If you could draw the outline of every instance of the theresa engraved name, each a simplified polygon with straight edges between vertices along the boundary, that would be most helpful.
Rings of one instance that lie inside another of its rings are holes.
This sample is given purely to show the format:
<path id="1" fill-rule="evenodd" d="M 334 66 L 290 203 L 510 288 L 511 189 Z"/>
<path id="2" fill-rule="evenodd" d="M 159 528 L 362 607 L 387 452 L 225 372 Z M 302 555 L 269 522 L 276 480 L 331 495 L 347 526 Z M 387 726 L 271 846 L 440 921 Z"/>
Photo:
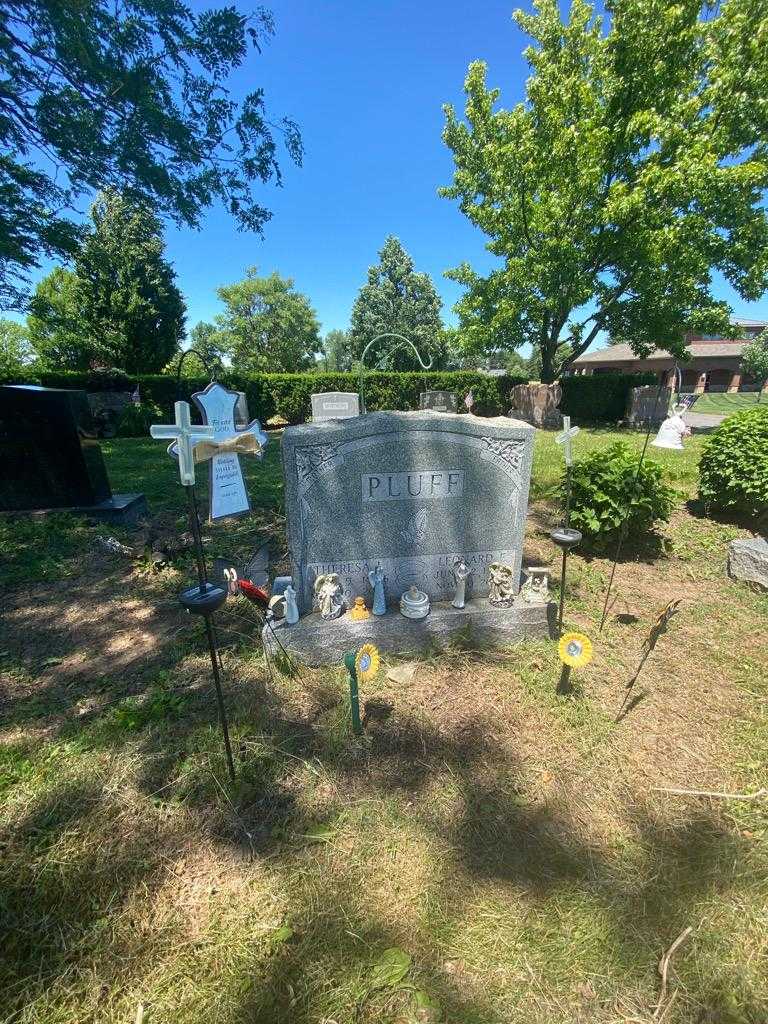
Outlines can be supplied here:
<path id="1" fill-rule="evenodd" d="M 362 476 L 362 502 L 374 502 L 392 500 L 423 500 L 459 497 L 464 493 L 464 470 L 423 470 L 407 472 L 368 474 Z"/>

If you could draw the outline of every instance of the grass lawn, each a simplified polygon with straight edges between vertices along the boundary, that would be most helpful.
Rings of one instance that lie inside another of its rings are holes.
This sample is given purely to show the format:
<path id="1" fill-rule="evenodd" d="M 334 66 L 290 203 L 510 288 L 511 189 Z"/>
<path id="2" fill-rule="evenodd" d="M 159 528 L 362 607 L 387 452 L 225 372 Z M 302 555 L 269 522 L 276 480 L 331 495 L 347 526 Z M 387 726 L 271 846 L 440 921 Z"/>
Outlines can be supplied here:
<path id="1" fill-rule="evenodd" d="M 593 636 L 596 657 L 575 675 L 575 695 L 557 698 L 558 662 L 553 642 L 539 640 L 496 652 L 436 651 L 421 661 L 412 683 L 394 684 L 383 672 L 363 689 L 371 719 L 362 739 L 350 736 L 343 671 L 302 669 L 301 677 L 265 676 L 254 617 L 243 599 L 229 602 L 218 616 L 239 785 L 228 785 L 202 629 L 179 610 L 175 595 L 193 574 L 191 558 L 155 573 L 147 560 L 122 560 L 94 548 L 95 533 L 132 534 L 83 524 L 63 515 L 39 521 L 0 520 L 2 627 L 0 635 L 0 915 L 4 940 L 0 971 L 0 1021 L 11 1024 L 125 1024 L 144 1006 L 144 1024 L 519 1024 L 764 1024 L 768 1019 L 768 801 L 670 795 L 665 788 L 748 794 L 766 785 L 768 722 L 767 598 L 726 578 L 726 543 L 747 531 L 701 517 L 686 501 L 695 494 L 701 438 L 693 437 L 683 454 L 652 450 L 681 496 L 672 520 L 653 542 L 630 546 L 616 573 L 616 599 L 604 634 L 596 630 L 611 560 L 587 548 L 571 559 L 568 624 Z M 286 556 L 278 434 L 263 464 L 249 467 L 253 516 L 206 529 L 208 552 L 244 556 L 268 536 L 279 566 Z M 145 490 L 152 509 L 184 529 L 183 495 L 163 447 L 147 439 L 104 443 L 114 490 Z M 554 560 L 546 530 L 557 518 L 554 495 L 562 460 L 552 432 L 537 434 L 526 558 Z M 615 716 L 655 615 L 671 598 L 682 598 L 681 610 L 659 642 L 637 684 L 639 700 L 617 724 Z M 664 1004 L 658 961 L 685 929 L 693 929 L 672 958 Z M 611 432 L 582 430 L 578 451 L 610 443 Z"/>
<path id="2" fill-rule="evenodd" d="M 744 409 L 754 407 L 758 402 L 759 394 L 755 392 L 731 393 L 706 393 L 701 395 L 694 404 L 692 411 L 699 413 L 730 415 Z M 762 402 L 768 403 L 766 397 L 762 396 Z"/>

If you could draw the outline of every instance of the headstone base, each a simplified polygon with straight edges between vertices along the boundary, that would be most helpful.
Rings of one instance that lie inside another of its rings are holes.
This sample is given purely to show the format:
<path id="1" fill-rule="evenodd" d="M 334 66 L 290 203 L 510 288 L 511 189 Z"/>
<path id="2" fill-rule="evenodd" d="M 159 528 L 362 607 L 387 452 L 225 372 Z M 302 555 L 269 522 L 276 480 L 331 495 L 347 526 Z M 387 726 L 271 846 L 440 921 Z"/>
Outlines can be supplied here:
<path id="1" fill-rule="evenodd" d="M 418 621 L 405 618 L 397 609 L 390 608 L 385 616 L 373 616 L 363 621 L 351 620 L 348 613 L 335 620 L 324 621 L 317 612 L 303 616 L 297 624 L 288 627 L 282 620 L 273 624 L 276 635 L 289 653 L 299 661 L 311 667 L 341 663 L 345 653 L 354 650 L 364 643 L 373 643 L 384 653 L 390 655 L 411 654 L 429 647 L 440 647 L 456 641 L 465 641 L 476 646 L 503 646 L 515 643 L 529 637 L 555 637 L 557 606 L 551 602 L 546 605 L 517 604 L 509 608 L 494 608 L 485 598 L 469 600 L 464 609 L 456 609 L 449 603 L 435 603 L 427 617 Z M 265 645 L 274 652 L 278 645 L 267 625 L 262 634 Z"/>
<path id="2" fill-rule="evenodd" d="M 121 525 L 129 525 L 149 515 L 145 494 L 141 493 L 127 493 L 125 494 L 115 494 L 110 498 L 96 504 L 85 506 L 77 506 L 11 511 L 2 514 L 12 516 L 45 516 L 57 513 L 68 513 L 73 515 L 82 516 L 105 522 Z"/>

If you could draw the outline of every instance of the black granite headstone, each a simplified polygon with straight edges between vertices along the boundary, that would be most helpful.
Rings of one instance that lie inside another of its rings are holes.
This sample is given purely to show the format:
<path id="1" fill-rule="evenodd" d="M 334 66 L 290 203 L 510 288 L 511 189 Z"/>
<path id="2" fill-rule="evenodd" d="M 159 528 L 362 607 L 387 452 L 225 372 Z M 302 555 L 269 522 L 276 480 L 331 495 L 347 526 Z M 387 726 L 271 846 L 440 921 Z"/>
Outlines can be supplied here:
<path id="1" fill-rule="evenodd" d="M 98 518 L 117 521 L 133 518 L 147 509 L 144 495 L 112 495 L 110 486 L 85 392 L 20 385 L 0 386 L 0 511 L 64 509 L 90 514 Z"/>
<path id="2" fill-rule="evenodd" d="M 420 409 L 430 409 L 435 411 L 455 413 L 458 412 L 458 396 L 455 392 L 441 391 L 427 391 L 420 394 Z"/>

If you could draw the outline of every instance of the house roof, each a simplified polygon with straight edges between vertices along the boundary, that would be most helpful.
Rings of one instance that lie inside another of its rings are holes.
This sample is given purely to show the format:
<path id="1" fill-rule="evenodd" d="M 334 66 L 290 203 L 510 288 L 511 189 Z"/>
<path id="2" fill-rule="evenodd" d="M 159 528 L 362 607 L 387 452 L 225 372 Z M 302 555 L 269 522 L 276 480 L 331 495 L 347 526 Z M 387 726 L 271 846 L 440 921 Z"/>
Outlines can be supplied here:
<path id="1" fill-rule="evenodd" d="M 689 344 L 687 349 L 691 357 L 735 357 L 740 356 L 743 349 L 748 342 L 743 340 L 735 341 L 715 340 L 713 341 L 699 341 Z M 617 344 L 603 349 L 586 353 L 574 360 L 574 366 L 592 363 L 609 363 L 631 361 L 636 361 L 640 359 L 627 344 Z M 650 361 L 659 360 L 668 360 L 673 358 L 670 353 L 662 349 L 654 349 L 645 359 Z"/>

